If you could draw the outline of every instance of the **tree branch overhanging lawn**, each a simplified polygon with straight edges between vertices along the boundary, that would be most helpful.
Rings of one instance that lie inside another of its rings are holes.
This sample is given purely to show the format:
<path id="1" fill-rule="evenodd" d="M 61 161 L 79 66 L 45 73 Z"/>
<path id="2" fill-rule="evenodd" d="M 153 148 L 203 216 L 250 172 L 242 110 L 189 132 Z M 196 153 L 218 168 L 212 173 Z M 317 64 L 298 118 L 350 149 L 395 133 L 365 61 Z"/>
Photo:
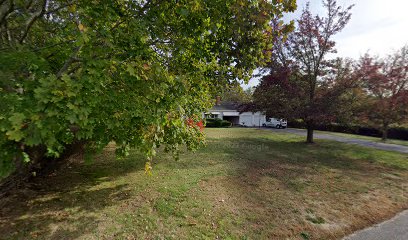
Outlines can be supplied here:
<path id="1" fill-rule="evenodd" d="M 143 173 L 143 156 L 134 151 L 127 159 L 115 160 L 113 150 L 109 147 L 90 165 L 75 162 L 55 175 L 37 179 L 30 186 L 0 200 L 0 238 L 28 239 L 75 238 L 93 239 L 110 238 L 173 238 L 177 239 L 200 238 L 239 238 L 300 239 L 304 238 L 319 239 L 332 239 L 339 238 L 355 230 L 383 220 L 408 207 L 408 155 L 377 150 L 334 142 L 318 140 L 313 146 L 305 144 L 302 137 L 289 134 L 251 129 L 206 129 L 208 146 L 194 153 L 183 153 L 177 162 L 161 151 L 153 162 L 153 176 L 149 177 Z"/>

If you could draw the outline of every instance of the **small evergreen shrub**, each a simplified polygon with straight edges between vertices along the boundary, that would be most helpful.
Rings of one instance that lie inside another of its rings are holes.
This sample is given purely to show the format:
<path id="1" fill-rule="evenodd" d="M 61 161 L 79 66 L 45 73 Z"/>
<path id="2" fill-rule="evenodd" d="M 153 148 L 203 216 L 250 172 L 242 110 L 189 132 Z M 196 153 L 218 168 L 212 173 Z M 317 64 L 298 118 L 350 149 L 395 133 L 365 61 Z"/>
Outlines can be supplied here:
<path id="1" fill-rule="evenodd" d="M 213 128 L 220 128 L 231 127 L 232 125 L 232 123 L 228 121 L 219 119 L 206 119 L 206 127 Z"/>

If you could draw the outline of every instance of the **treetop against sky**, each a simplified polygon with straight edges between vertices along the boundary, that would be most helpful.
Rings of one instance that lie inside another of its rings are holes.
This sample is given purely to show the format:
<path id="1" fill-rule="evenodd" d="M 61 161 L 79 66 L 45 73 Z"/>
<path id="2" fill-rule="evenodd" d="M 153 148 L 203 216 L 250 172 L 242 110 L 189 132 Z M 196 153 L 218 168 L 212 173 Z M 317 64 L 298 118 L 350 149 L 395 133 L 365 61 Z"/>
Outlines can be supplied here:
<path id="1" fill-rule="evenodd" d="M 408 43 L 408 32 L 404 30 L 408 24 L 408 16 L 405 11 L 408 7 L 408 2 L 403 0 L 395 0 L 390 3 L 379 0 L 339 0 L 336 2 L 341 6 L 355 5 L 351 11 L 352 16 L 350 21 L 343 31 L 334 37 L 336 44 L 337 52 L 336 57 L 347 57 L 356 59 L 368 52 L 374 55 L 379 55 L 383 56 L 392 53 L 392 51 L 399 48 Z M 299 17 L 308 0 L 297 0 L 298 7 L 295 13 L 291 13 L 285 14 L 285 20 L 288 21 Z M 324 15 L 325 11 L 320 0 L 309 1 L 311 10 L 314 14 Z M 246 88 L 251 86 L 255 86 L 259 83 L 258 79 L 254 78 L 246 85 L 242 85 Z"/>

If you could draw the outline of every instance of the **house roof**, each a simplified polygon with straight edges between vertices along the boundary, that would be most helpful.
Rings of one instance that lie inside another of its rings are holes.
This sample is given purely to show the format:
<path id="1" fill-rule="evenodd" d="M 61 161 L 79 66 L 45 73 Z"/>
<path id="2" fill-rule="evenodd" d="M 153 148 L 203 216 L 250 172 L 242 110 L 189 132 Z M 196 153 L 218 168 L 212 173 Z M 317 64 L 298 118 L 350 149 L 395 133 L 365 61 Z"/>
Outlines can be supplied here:
<path id="1" fill-rule="evenodd" d="M 219 105 L 215 105 L 209 110 L 212 111 L 238 111 L 238 109 L 237 104 L 227 102 L 223 102 Z"/>

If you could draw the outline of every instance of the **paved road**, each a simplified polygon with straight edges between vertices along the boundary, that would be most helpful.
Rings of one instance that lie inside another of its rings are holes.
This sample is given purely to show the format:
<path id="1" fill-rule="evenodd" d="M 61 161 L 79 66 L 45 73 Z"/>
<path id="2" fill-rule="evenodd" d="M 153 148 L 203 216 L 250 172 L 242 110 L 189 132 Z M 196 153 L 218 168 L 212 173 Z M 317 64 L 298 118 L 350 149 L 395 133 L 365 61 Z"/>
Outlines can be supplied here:
<path id="1" fill-rule="evenodd" d="M 332 140 L 346 143 L 360 145 L 362 146 L 374 148 L 382 150 L 395 151 L 403 153 L 408 153 L 408 146 L 404 146 L 393 144 L 383 143 L 360 139 L 339 136 L 328 134 L 320 133 L 316 133 L 315 131 L 314 136 L 315 138 L 322 139 Z M 299 135 L 306 136 L 306 130 L 302 129 L 295 129 L 291 128 L 285 129 L 273 129 L 273 128 L 270 130 L 275 131 L 281 131 L 295 134 Z"/>
<path id="2" fill-rule="evenodd" d="M 408 240 L 408 209 L 407 211 L 402 212 L 393 218 L 389 220 L 379 224 L 375 225 L 372 227 L 364 229 L 344 238 L 343 240 Z"/>

